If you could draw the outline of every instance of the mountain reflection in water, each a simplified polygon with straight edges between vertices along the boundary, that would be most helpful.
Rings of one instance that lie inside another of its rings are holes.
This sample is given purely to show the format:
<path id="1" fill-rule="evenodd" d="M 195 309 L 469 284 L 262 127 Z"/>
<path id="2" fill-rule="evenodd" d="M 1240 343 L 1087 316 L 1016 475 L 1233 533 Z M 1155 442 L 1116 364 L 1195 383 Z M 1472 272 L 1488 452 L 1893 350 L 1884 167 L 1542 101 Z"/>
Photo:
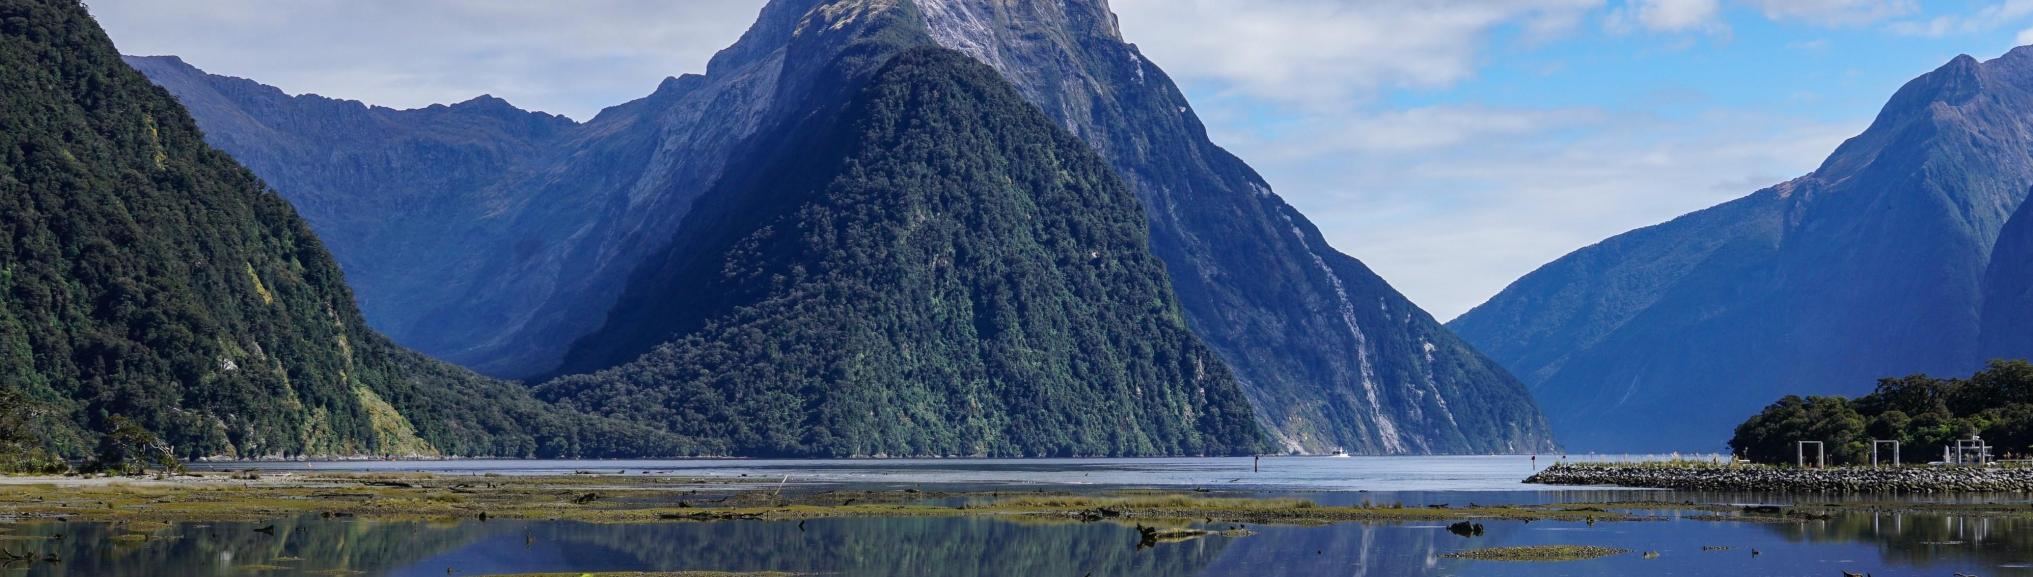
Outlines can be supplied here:
<path id="1" fill-rule="evenodd" d="M 235 523 L 155 525 L 34 522 L 0 525 L 0 550 L 58 555 L 62 562 L 0 565 L 0 576 L 335 576 L 432 576 L 513 573 L 659 570 L 784 571 L 859 577 L 923 576 L 962 577 L 1063 575 L 1257 577 L 1276 575 L 1634 575 L 1840 574 L 1839 570 L 1896 574 L 2033 574 L 2018 566 L 2033 559 L 2033 520 L 2023 518 L 1855 512 L 1815 521 L 1776 523 L 1701 520 L 1671 515 L 1661 522 L 1583 523 L 1484 521 L 1488 532 L 1477 538 L 1456 537 L 1438 523 L 1253 526 L 1252 537 L 1210 537 L 1139 550 L 1133 525 L 977 518 L 834 519 L 612 525 L 548 522 L 401 523 L 311 518 L 257 524 Z M 1588 562 L 1510 563 L 1446 559 L 1443 554 L 1461 549 L 1535 544 L 1581 544 L 1629 549 L 1630 554 Z"/>

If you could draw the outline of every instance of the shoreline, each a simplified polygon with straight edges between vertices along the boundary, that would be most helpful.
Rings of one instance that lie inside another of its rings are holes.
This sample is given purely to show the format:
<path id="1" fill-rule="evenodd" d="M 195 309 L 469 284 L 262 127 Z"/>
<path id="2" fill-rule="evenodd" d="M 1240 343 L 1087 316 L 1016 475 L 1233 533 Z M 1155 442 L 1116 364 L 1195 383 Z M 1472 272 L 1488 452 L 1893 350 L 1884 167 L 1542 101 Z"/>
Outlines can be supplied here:
<path id="1" fill-rule="evenodd" d="M 972 517 L 1045 522 L 1214 523 L 1313 525 L 1352 522 L 1394 523 L 1493 520 L 1604 522 L 1658 520 L 1662 514 L 1692 513 L 1700 519 L 1775 521 L 1794 520 L 1841 511 L 1905 511 L 1997 516 L 2033 515 L 2026 504 L 1955 504 L 1879 501 L 1751 507 L 1736 503 L 1663 502 L 1659 501 L 1561 502 L 1527 505 L 1418 506 L 1383 502 L 1328 506 L 1298 495 L 1241 490 L 1130 488 L 1095 489 L 1053 488 L 966 490 L 787 485 L 775 479 L 599 475 L 506 476 L 318 472 L 244 473 L 207 472 L 155 477 L 0 477 L 0 518 L 22 523 L 43 520 L 99 522 L 193 522 L 264 521 L 296 517 L 351 518 L 382 521 L 485 521 L 491 519 L 556 520 L 610 524 L 893 517 Z"/>
<path id="2" fill-rule="evenodd" d="M 2033 468 L 1987 468 L 1910 466 L 1892 467 L 1839 467 L 1808 469 L 1762 465 L 1718 465 L 1687 463 L 1637 463 L 1629 464 L 1555 464 L 1528 477 L 1524 483 L 1575 486 L 1606 486 L 1689 491 L 1763 493 L 1920 495 L 1999 494 L 2033 495 Z"/>
<path id="3" fill-rule="evenodd" d="M 1597 504 L 1409 506 L 1393 502 L 1334 507 L 1305 499 L 1257 493 L 1203 489 L 1014 490 L 860 489 L 835 486 L 795 486 L 764 478 L 707 478 L 628 475 L 498 476 L 366 473 L 269 473 L 253 475 L 210 472 L 142 478 L 0 477 L 0 518 L 32 520 L 207 522 L 313 516 L 392 520 L 554 519 L 600 523 L 649 523 L 748 519 L 791 520 L 832 517 L 888 517 L 957 516 L 1039 520 L 1153 522 L 1197 520 L 1240 523 L 1315 524 L 1356 521 L 1565 520 L 1626 520 L 1634 517 Z"/>

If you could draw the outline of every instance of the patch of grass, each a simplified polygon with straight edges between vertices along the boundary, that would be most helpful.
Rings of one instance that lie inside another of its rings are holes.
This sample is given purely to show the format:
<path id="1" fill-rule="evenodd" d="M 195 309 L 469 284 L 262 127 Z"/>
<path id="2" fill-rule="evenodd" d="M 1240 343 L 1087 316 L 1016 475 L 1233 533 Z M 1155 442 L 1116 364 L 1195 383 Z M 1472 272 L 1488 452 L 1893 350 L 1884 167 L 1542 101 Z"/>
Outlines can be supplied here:
<path id="1" fill-rule="evenodd" d="M 1537 546 L 1503 547 L 1475 549 L 1443 554 L 1445 558 L 1491 561 L 1573 561 L 1594 559 L 1625 554 L 1630 551 L 1622 549 L 1593 546 L 1565 545 L 1541 545 Z"/>
<path id="2" fill-rule="evenodd" d="M 1112 520 L 1150 525 L 1170 521 L 1245 523 L 1317 524 L 1347 521 L 1455 521 L 1468 519 L 1570 520 L 1627 521 L 1622 513 L 1551 506 L 1412 508 L 1395 505 L 1347 507 L 1325 506 L 1303 499 L 1256 499 L 1145 492 L 1079 496 L 1036 493 L 926 493 L 907 491 L 827 491 L 778 495 L 773 491 L 742 490 L 757 485 L 736 481 L 604 475 L 533 477 L 486 477 L 417 475 L 271 474 L 254 481 L 233 479 L 230 472 L 153 481 L 94 485 L 61 482 L 12 486 L 0 500 L 0 517 L 144 523 L 129 526 L 140 533 L 163 530 L 162 522 L 266 521 L 293 516 L 359 517 L 387 521 L 456 522 L 485 516 L 502 519 L 550 519 L 598 523 L 637 523 L 847 517 L 937 517 L 970 516 L 1053 522 Z M 943 504 L 953 498 L 966 502 L 958 506 Z"/>
<path id="3" fill-rule="evenodd" d="M 682 572 L 642 572 L 564 573 L 541 573 L 498 575 L 488 575 L 480 577 L 795 577 L 802 574 L 777 572 L 718 572 L 684 571 Z"/>
<path id="4" fill-rule="evenodd" d="M 1072 496 L 1026 496 L 1004 499 L 996 503 L 996 507 L 1012 509 L 1039 509 L 1054 510 L 1108 508 L 1141 509 L 1163 509 L 1186 508 L 1232 510 L 1259 509 L 1310 509 L 1318 506 L 1313 501 L 1298 499 L 1203 498 L 1180 494 L 1163 494 L 1114 497 Z"/>
<path id="5" fill-rule="evenodd" d="M 136 521 L 125 524 L 125 528 L 130 531 L 140 533 L 152 533 L 167 530 L 173 527 L 171 523 L 160 521 Z"/>

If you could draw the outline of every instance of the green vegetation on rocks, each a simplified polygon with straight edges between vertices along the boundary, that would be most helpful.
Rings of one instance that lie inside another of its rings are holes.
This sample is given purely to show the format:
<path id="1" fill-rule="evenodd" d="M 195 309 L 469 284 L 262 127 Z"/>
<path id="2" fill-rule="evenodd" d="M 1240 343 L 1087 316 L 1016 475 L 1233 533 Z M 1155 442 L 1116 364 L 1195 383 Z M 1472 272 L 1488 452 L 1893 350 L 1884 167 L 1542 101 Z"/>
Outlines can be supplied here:
<path id="1" fill-rule="evenodd" d="M 642 357 L 612 370 L 555 380 L 537 388 L 539 396 L 585 410 L 660 425 L 678 434 L 721 442 L 740 454 L 842 456 L 891 455 L 1091 456 L 1248 454 L 1268 448 L 1249 405 L 1223 361 L 1189 332 L 1159 260 L 1151 255 L 1139 200 L 1100 157 L 1016 94 L 993 70 L 956 52 L 926 48 L 905 51 L 872 76 L 836 115 L 790 133 L 779 149 L 746 169 L 750 185 L 695 208 L 677 243 L 636 277 L 607 326 L 584 341 L 572 356 L 589 367 L 627 341 L 669 340 Z"/>
<path id="2" fill-rule="evenodd" d="M 22 446 L 80 460 L 94 452 L 99 435 L 118 432 L 110 447 L 124 456 L 159 457 L 125 451 L 136 446 L 158 447 L 178 457 L 340 455 L 496 455 L 501 456 L 648 455 L 687 450 L 684 442 L 651 430 L 557 410 L 531 398 L 520 386 L 483 378 L 400 349 L 365 327 L 337 265 L 287 203 L 226 155 L 205 145 L 196 126 L 174 99 L 125 64 L 82 4 L 72 0 L 0 0 L 0 392 L 0 412 L 31 415 L 36 428 L 0 439 L 0 449 Z"/>
<path id="3" fill-rule="evenodd" d="M 1859 398 L 1786 396 L 1739 426 L 1729 446 L 1745 458 L 1762 463 L 1795 463 L 1798 441 L 1823 441 L 1830 464 L 1869 465 L 1873 440 L 1894 440 L 1902 442 L 1902 455 L 1907 462 L 1932 460 L 1957 440 L 1980 434 L 1997 457 L 2024 456 L 2033 450 L 2033 365 L 2025 361 L 1996 361 L 1967 379 L 1945 379 L 1919 375 L 1880 380 L 1875 391 Z"/>
<path id="4" fill-rule="evenodd" d="M 65 418 L 49 406 L 30 401 L 19 391 L 0 387 L 0 474 L 55 474 L 69 471 L 71 466 L 50 447 L 82 445 L 83 441 L 75 438 L 67 439 L 53 436 L 72 431 L 64 425 Z"/>

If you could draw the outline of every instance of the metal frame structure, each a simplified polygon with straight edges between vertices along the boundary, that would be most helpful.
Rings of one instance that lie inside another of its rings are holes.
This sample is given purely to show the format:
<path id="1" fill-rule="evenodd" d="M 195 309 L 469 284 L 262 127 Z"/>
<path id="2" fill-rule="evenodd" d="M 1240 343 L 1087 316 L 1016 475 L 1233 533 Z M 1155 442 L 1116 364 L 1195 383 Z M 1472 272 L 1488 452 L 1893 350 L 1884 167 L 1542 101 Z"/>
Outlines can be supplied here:
<path id="1" fill-rule="evenodd" d="M 1967 465 L 1988 466 L 1992 458 L 1990 453 L 1991 447 L 1978 435 L 1974 435 L 1969 439 L 1956 440 L 1952 464 Z M 1971 455 L 1974 455 L 1974 463 L 1971 462 Z"/>
<path id="2" fill-rule="evenodd" d="M 1810 444 L 1816 446 L 1817 450 L 1817 461 L 1816 468 L 1826 468 L 1827 465 L 1824 441 L 1796 441 L 1796 453 L 1798 465 L 1803 468 L 1807 467 L 1805 456 L 1805 447 Z"/>
<path id="3" fill-rule="evenodd" d="M 1872 452 L 1872 466 L 1876 467 L 1880 466 L 1880 447 L 1889 444 L 1892 448 L 1892 465 L 1896 467 L 1901 465 L 1901 442 L 1896 440 L 1874 440 Z"/>

